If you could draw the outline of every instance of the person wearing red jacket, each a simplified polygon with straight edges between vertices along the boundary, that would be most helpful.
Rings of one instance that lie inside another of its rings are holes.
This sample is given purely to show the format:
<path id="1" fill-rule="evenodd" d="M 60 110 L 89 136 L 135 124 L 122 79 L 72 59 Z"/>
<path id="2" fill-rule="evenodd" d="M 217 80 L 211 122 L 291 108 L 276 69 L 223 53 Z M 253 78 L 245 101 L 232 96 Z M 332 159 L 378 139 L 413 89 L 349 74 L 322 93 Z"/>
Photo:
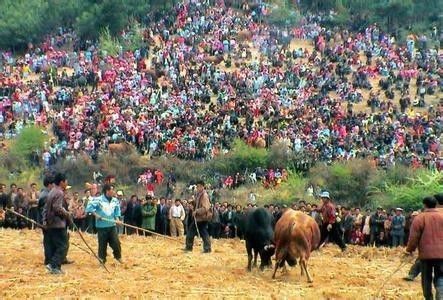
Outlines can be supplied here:
<path id="1" fill-rule="evenodd" d="M 436 293 L 436 299 L 443 299 L 443 214 L 440 210 L 436 208 L 437 204 L 435 197 L 430 196 L 423 199 L 425 211 L 415 217 L 411 226 L 409 240 L 406 249 L 406 255 L 411 255 L 418 247 L 419 257 L 421 262 L 422 284 L 423 295 L 426 300 L 433 299 L 432 288 L 432 282 L 434 282 Z"/>
<path id="2" fill-rule="evenodd" d="M 341 231 L 339 223 L 341 221 L 337 220 L 335 205 L 332 202 L 330 198 L 329 192 L 323 191 L 320 195 L 323 204 L 320 208 L 320 210 L 322 217 L 321 236 L 321 240 L 320 245 L 324 244 L 327 238 L 332 242 L 336 243 L 340 247 L 342 251 L 346 251 L 346 246 L 343 240 Z"/>

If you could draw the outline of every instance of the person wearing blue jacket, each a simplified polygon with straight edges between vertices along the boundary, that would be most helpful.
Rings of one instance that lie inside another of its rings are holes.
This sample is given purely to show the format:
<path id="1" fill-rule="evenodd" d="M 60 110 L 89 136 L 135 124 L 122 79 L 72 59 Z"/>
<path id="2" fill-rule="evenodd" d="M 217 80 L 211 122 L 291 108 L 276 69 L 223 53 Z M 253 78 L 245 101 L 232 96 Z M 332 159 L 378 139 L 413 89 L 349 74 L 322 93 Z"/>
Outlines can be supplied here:
<path id="1" fill-rule="evenodd" d="M 122 263 L 121 258 L 121 247 L 117 232 L 116 226 L 120 221 L 121 214 L 120 209 L 120 203 L 114 196 L 115 193 L 113 184 L 105 184 L 103 187 L 103 194 L 88 202 L 86 209 L 86 213 L 93 213 L 96 218 L 96 224 L 98 240 L 98 255 L 104 264 L 105 263 L 107 254 L 107 244 L 112 248 L 114 257 L 118 262 Z"/>

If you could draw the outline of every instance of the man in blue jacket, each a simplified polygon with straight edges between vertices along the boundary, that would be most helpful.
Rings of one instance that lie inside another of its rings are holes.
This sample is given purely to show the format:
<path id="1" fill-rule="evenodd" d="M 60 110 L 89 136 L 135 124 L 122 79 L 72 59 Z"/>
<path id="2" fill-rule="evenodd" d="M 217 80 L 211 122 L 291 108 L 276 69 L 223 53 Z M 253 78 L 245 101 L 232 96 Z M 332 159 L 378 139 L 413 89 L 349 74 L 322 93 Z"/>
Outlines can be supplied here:
<path id="1" fill-rule="evenodd" d="M 105 263 L 107 254 L 107 245 L 109 244 L 113 251 L 114 258 L 121 263 L 121 247 L 116 228 L 116 224 L 120 223 L 121 212 L 120 211 L 120 203 L 114 196 L 115 193 L 113 184 L 105 184 L 103 187 L 103 194 L 100 196 L 95 198 L 87 204 L 86 213 L 93 213 L 96 218 L 96 224 L 98 239 L 98 255 L 104 264 Z"/>

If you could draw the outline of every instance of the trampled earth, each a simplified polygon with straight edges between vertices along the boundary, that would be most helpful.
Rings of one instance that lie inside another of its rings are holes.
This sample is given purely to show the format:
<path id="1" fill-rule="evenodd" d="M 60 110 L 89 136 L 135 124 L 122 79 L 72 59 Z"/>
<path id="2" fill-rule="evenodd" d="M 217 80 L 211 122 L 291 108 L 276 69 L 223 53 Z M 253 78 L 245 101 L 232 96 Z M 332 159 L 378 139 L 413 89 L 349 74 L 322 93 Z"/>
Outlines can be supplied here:
<path id="1" fill-rule="evenodd" d="M 299 267 L 289 268 L 286 275 L 279 271 L 275 280 L 271 280 L 272 270 L 261 272 L 255 268 L 251 274 L 246 271 L 247 259 L 243 240 L 213 240 L 213 253 L 203 255 L 199 238 L 192 253 L 182 253 L 183 243 L 157 237 L 121 236 L 124 265 L 119 264 L 112 257 L 112 251 L 108 248 L 108 261 L 107 266 L 111 273 L 107 273 L 93 256 L 86 253 L 86 248 L 77 233 L 71 233 L 71 243 L 68 256 L 75 263 L 63 267 L 65 275 L 49 275 L 43 265 L 42 235 L 40 231 L 0 230 L 0 299 L 58 298 L 118 298 L 193 299 L 421 299 L 421 291 L 419 277 L 413 283 L 403 282 L 402 277 L 406 275 L 411 264 L 406 262 L 394 275 L 390 276 L 401 264 L 402 249 L 382 249 L 359 247 L 351 247 L 346 254 L 342 254 L 338 247 L 330 245 L 312 254 L 309 265 L 315 283 L 308 284 L 305 277 L 301 277 Z M 84 234 L 89 245 L 96 251 L 98 245 L 95 236 Z"/>

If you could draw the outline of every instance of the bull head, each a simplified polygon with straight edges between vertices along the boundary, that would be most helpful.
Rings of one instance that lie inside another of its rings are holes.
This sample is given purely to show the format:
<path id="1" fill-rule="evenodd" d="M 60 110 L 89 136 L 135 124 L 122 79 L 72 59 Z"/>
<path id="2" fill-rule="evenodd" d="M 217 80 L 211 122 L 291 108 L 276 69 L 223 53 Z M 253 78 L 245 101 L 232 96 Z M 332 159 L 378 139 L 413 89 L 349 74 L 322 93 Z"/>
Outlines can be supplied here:
<path id="1" fill-rule="evenodd" d="M 275 245 L 271 244 L 267 245 L 265 245 L 264 248 L 265 251 L 269 251 L 270 250 L 275 249 Z"/>

